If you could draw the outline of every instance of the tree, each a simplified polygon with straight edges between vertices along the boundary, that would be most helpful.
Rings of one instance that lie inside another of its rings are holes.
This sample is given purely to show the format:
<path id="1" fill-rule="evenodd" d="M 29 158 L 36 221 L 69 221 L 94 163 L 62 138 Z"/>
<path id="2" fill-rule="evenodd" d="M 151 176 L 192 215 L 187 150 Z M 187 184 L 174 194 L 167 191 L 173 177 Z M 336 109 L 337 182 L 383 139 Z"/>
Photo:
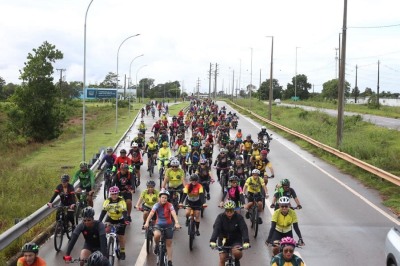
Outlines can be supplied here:
<path id="1" fill-rule="evenodd" d="M 270 79 L 268 79 L 264 82 L 263 82 L 258 90 L 259 95 L 260 93 L 261 100 L 265 100 L 269 99 L 270 81 Z M 273 79 L 272 90 L 273 88 L 273 99 L 281 98 L 282 96 L 282 86 L 280 86 L 278 81 L 277 79 Z"/>
<path id="2" fill-rule="evenodd" d="M 309 97 L 309 89 L 311 89 L 311 84 L 307 82 L 307 76 L 303 74 L 297 74 L 297 80 L 294 76 L 292 79 L 292 83 L 288 83 L 287 85 L 287 89 L 284 91 L 283 96 L 286 99 L 288 99 L 295 96 L 295 95 L 301 99 L 308 99 Z M 296 82 L 296 91 L 294 85 Z"/>
<path id="3" fill-rule="evenodd" d="M 328 81 L 323 84 L 323 90 L 322 88 L 321 96 L 326 99 L 333 100 L 338 99 L 338 89 L 339 83 L 338 79 L 333 79 L 329 81 Z M 347 82 L 345 82 L 345 96 L 347 97 L 349 96 L 350 88 L 350 84 Z"/>
<path id="4" fill-rule="evenodd" d="M 54 71 L 52 63 L 63 58 L 63 54 L 51 44 L 46 41 L 39 48 L 33 49 L 33 53 L 29 53 L 27 57 L 28 61 L 24 63 L 24 68 L 20 72 L 20 78 L 24 81 L 22 86 L 18 87 L 12 98 L 12 102 L 15 104 L 8 114 L 10 121 L 10 128 L 15 132 L 39 142 L 46 140 L 57 138 L 61 134 L 62 126 L 66 116 L 60 111 L 59 100 L 58 101 L 59 92 L 54 84 L 52 75 Z"/>
<path id="5" fill-rule="evenodd" d="M 352 91 L 351 94 L 352 97 L 354 97 L 354 102 L 357 103 L 357 100 L 360 95 L 360 91 L 357 85 Z"/>
<path id="6" fill-rule="evenodd" d="M 109 72 L 106 76 L 103 82 L 100 83 L 99 87 L 104 88 L 116 88 L 117 86 L 117 75 L 115 73 L 111 72 Z"/>
<path id="7" fill-rule="evenodd" d="M 6 99 L 6 97 L 4 97 L 4 91 L 3 93 L 4 89 L 5 85 L 6 85 L 6 81 L 1 77 L 0 78 L 0 100 L 2 99 Z"/>
<path id="8" fill-rule="evenodd" d="M 80 91 L 82 91 L 82 86 L 83 88 L 82 82 L 76 81 L 70 82 L 70 83 L 63 81 L 61 83 L 61 87 L 59 81 L 55 86 L 60 90 L 60 96 L 64 101 L 67 100 L 74 98 L 78 98 L 80 95 Z"/>

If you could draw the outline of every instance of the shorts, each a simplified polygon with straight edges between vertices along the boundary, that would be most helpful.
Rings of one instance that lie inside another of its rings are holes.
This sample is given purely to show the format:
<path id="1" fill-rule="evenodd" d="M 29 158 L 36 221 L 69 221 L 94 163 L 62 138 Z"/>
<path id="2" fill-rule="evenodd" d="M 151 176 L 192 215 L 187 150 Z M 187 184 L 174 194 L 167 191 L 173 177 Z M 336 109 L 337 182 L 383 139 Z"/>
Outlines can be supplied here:
<path id="1" fill-rule="evenodd" d="M 257 202 L 262 201 L 262 195 L 259 191 L 259 193 L 253 193 L 249 192 L 247 198 L 248 196 L 248 202 L 253 202 L 254 198 Z"/>
<path id="2" fill-rule="evenodd" d="M 201 210 L 202 208 L 202 204 L 201 200 L 194 201 L 186 200 L 187 205 L 192 209 L 195 210 Z"/>
<path id="3" fill-rule="evenodd" d="M 95 246 L 91 244 L 90 244 L 85 241 L 82 249 L 86 249 L 92 252 L 92 253 L 96 251 L 101 251 L 100 246 Z"/>
<path id="4" fill-rule="evenodd" d="M 81 184 L 78 186 L 80 187 L 82 191 L 90 192 L 91 190 L 91 186 L 85 187 L 81 186 L 83 185 Z"/>
<path id="5" fill-rule="evenodd" d="M 124 191 L 120 193 L 121 195 L 124 199 L 125 200 L 132 200 L 132 193 L 127 191 Z"/>
<path id="6" fill-rule="evenodd" d="M 173 237 L 173 231 L 174 233 L 173 226 L 171 225 L 155 225 L 153 229 L 156 230 L 160 231 L 160 227 L 161 228 L 165 229 L 165 233 L 166 233 L 165 237 L 168 241 L 168 239 L 172 239 Z"/>
<path id="7" fill-rule="evenodd" d="M 117 235 L 125 235 L 125 232 L 126 226 L 123 219 L 118 220 L 114 220 L 109 217 L 107 217 L 105 221 L 105 223 L 108 223 L 116 225 L 117 224 L 121 224 L 119 225 L 121 226 L 117 227 L 116 232 Z"/>

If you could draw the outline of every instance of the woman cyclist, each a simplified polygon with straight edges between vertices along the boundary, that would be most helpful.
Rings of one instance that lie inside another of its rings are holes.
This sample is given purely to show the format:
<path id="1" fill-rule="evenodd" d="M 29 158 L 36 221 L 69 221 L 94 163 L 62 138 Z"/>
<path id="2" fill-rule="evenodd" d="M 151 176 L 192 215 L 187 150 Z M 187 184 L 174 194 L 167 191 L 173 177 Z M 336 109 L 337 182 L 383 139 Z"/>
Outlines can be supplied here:
<path id="1" fill-rule="evenodd" d="M 303 266 L 305 265 L 302 259 L 296 255 L 295 256 L 294 251 L 296 246 L 296 242 L 293 238 L 289 237 L 285 237 L 280 240 L 280 253 L 272 257 L 270 266 L 279 266 L 283 265 L 288 266 Z"/>
<path id="2" fill-rule="evenodd" d="M 143 212 L 143 223 L 142 230 L 144 230 L 144 225 L 151 210 L 154 205 L 158 200 L 158 197 L 159 191 L 155 189 L 155 182 L 151 180 L 148 180 L 146 184 L 147 188 L 143 191 L 142 191 L 138 200 L 135 206 L 136 210 L 142 210 Z"/>
<path id="3" fill-rule="evenodd" d="M 227 188 L 225 190 L 223 195 L 222 200 L 220 203 L 220 207 L 223 207 L 225 200 L 230 200 L 234 202 L 236 206 L 235 211 L 240 214 L 240 206 L 243 206 L 245 203 L 243 191 L 241 187 L 238 183 L 239 183 L 239 178 L 236 176 L 231 176 L 229 179 L 229 184 Z"/>

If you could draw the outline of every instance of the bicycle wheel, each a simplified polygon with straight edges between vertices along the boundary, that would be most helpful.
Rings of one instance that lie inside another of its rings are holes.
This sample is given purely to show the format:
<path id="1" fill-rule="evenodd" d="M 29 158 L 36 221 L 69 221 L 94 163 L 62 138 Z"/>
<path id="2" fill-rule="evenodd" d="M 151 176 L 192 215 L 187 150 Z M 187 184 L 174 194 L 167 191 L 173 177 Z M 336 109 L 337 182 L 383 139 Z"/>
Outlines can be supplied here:
<path id="1" fill-rule="evenodd" d="M 164 175 L 163 171 L 164 173 L 163 168 L 163 167 L 160 168 L 159 179 L 160 183 L 159 186 L 161 191 L 163 179 L 163 173 Z M 161 162 L 162 164 L 165 162 Z"/>
<path id="2" fill-rule="evenodd" d="M 76 207 L 75 214 L 75 224 L 78 225 L 82 219 L 82 210 L 83 210 L 82 206 L 80 202 L 79 201 Z"/>
<path id="3" fill-rule="evenodd" d="M 150 254 L 151 250 L 152 242 L 153 242 L 153 238 L 151 230 L 148 228 L 146 231 L 146 248 L 147 254 Z"/>
<path id="4" fill-rule="evenodd" d="M 226 177 L 225 179 L 225 174 L 223 173 L 221 173 L 220 181 L 221 183 L 220 182 L 221 185 L 222 193 L 224 193 L 225 181 Z"/>
<path id="5" fill-rule="evenodd" d="M 107 199 L 108 197 L 109 192 L 108 191 L 110 187 L 110 181 L 108 180 L 107 179 L 104 183 L 104 190 L 103 188 L 104 199 Z"/>
<path id="6" fill-rule="evenodd" d="M 114 254 L 114 239 L 113 237 L 109 237 L 108 242 L 107 249 L 107 253 L 110 264 L 112 266 L 114 265 L 114 259 L 115 261 Z"/>
<path id="7" fill-rule="evenodd" d="M 73 229 L 72 226 L 72 225 L 70 221 L 65 221 L 66 224 L 64 230 L 65 234 L 66 234 L 68 239 L 70 239 L 72 234 Z"/>
<path id="8" fill-rule="evenodd" d="M 160 266 L 167 266 L 166 257 L 166 253 L 164 249 L 160 243 L 159 250 L 159 254 L 157 260 L 157 265 Z"/>
<path id="9" fill-rule="evenodd" d="M 195 236 L 195 223 L 193 217 L 190 221 L 189 226 L 189 246 L 191 252 L 193 249 L 193 243 Z"/>
<path id="10" fill-rule="evenodd" d="M 256 238 L 258 233 L 259 222 L 258 224 L 259 216 L 258 208 L 257 206 L 254 210 L 253 216 L 254 216 L 253 220 L 254 226 L 254 235 L 253 233 L 254 238 Z"/>
<path id="11" fill-rule="evenodd" d="M 120 246 L 118 238 L 118 236 L 116 237 L 115 252 L 116 256 L 118 259 L 119 261 L 120 257 Z"/>
<path id="12" fill-rule="evenodd" d="M 63 238 L 64 229 L 63 226 L 62 222 L 57 222 L 55 227 L 54 236 L 54 246 L 56 251 L 59 252 L 61 249 Z"/>

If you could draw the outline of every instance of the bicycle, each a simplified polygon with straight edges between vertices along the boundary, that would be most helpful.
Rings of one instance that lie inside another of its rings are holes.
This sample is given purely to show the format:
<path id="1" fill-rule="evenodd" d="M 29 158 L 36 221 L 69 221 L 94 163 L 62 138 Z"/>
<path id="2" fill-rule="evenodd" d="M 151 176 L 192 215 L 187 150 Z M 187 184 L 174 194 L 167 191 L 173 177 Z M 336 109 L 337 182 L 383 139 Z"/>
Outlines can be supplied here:
<path id="1" fill-rule="evenodd" d="M 107 253 L 109 261 L 112 266 L 114 265 L 115 258 L 116 256 L 119 260 L 120 258 L 120 244 L 118 239 L 117 230 L 121 225 L 119 224 L 108 224 L 109 227 L 110 225 L 110 232 L 106 234 L 107 242 Z"/>
<path id="2" fill-rule="evenodd" d="M 168 192 L 170 193 L 171 204 L 172 204 L 175 210 L 177 215 L 178 215 L 179 208 L 179 204 L 180 196 L 182 192 L 182 189 L 168 188 Z"/>
<path id="3" fill-rule="evenodd" d="M 224 193 L 226 186 L 227 188 L 228 180 L 228 171 L 229 167 L 216 167 L 217 170 L 221 170 L 220 173 L 220 182 L 219 180 L 221 187 L 222 193 Z"/>
<path id="4" fill-rule="evenodd" d="M 167 228 L 158 228 L 159 231 L 160 229 L 161 235 L 158 248 L 157 262 L 157 266 L 166 266 L 168 265 L 168 261 L 166 245 L 166 231 L 171 229 Z"/>
<path id="5" fill-rule="evenodd" d="M 188 219 L 189 221 L 188 227 L 189 243 L 189 248 L 191 252 L 193 249 L 193 242 L 195 238 L 196 234 L 196 226 L 194 216 L 194 209 L 192 208 L 196 208 L 201 207 L 203 210 L 203 207 L 201 206 L 192 206 L 186 205 L 181 208 L 187 209 L 185 208 L 190 208 L 190 211 Z"/>
<path id="6" fill-rule="evenodd" d="M 156 164 L 156 152 L 154 151 L 147 151 L 148 157 L 148 170 L 147 170 L 149 173 L 150 177 L 152 177 L 154 173 L 154 167 Z M 145 153 L 147 152 L 143 153 L 143 156 Z"/>
<path id="7" fill-rule="evenodd" d="M 54 233 L 54 246 L 56 251 L 58 252 L 61 250 L 64 234 L 66 234 L 68 239 L 72 238 L 71 237 L 72 231 L 72 226 L 67 216 L 68 206 L 58 205 L 59 206 L 55 206 L 52 208 L 57 208 L 56 215 L 56 223 Z"/>
<path id="8" fill-rule="evenodd" d="M 104 184 L 103 193 L 104 199 L 107 199 L 109 197 L 109 193 L 108 191 L 109 189 L 112 185 L 112 178 L 114 174 L 111 170 L 112 169 L 107 169 L 104 173 L 103 177 L 104 179 Z"/>
<path id="9" fill-rule="evenodd" d="M 159 176 L 160 183 L 159 185 L 161 191 L 163 180 L 164 180 L 165 166 L 165 161 L 166 161 L 169 159 L 167 158 L 158 159 L 160 158 L 156 159 L 159 160 L 161 162 L 161 166 L 159 170 Z"/>
<path id="10" fill-rule="evenodd" d="M 78 225 L 82 219 L 82 210 L 88 206 L 87 197 L 87 190 L 86 192 L 85 190 L 81 192 L 79 198 L 78 196 L 78 201 L 76 205 L 75 214 L 75 224 Z"/>
<path id="11" fill-rule="evenodd" d="M 69 260 L 64 259 L 65 264 L 70 264 L 84 262 L 85 264 L 83 265 L 87 265 L 86 264 L 88 260 L 88 259 L 75 258 L 75 259 L 72 258 Z"/>
<path id="12" fill-rule="evenodd" d="M 227 255 L 225 259 L 225 266 L 233 266 L 237 265 L 235 261 L 235 259 L 232 254 L 232 250 L 233 248 L 237 249 L 241 251 L 244 249 L 242 246 L 238 247 L 232 246 L 225 246 L 226 240 L 226 238 L 223 238 L 221 246 L 217 246 L 217 249 L 218 251 L 226 253 Z"/>
<path id="13" fill-rule="evenodd" d="M 259 221 L 260 217 L 259 218 L 258 204 L 258 200 L 260 199 L 264 201 L 264 198 L 261 193 L 258 195 L 254 195 L 253 198 L 253 204 L 250 210 L 248 210 L 250 216 L 251 226 L 254 230 L 253 236 L 256 238 L 258 234 Z"/>

